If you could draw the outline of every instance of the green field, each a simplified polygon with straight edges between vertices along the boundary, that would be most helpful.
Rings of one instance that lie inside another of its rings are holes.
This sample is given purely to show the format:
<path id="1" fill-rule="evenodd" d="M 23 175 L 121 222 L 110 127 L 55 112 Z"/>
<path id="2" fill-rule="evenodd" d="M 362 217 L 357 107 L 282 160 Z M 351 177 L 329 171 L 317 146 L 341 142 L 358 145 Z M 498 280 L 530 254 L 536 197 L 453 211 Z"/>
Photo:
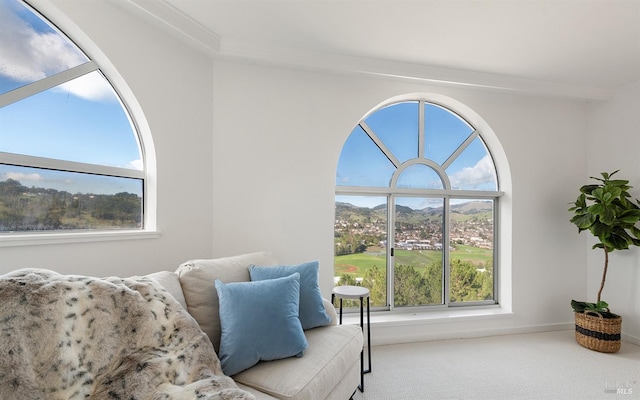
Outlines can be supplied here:
<path id="1" fill-rule="evenodd" d="M 364 276 L 366 269 L 373 267 L 384 270 L 386 270 L 386 258 L 384 250 L 337 256 L 334 257 L 334 272 L 336 276 L 340 276 L 344 274 L 348 274 L 360 277 Z M 411 251 L 399 249 L 395 251 L 395 259 L 398 264 L 409 265 L 420 271 L 424 269 L 426 265 L 436 262 L 441 263 L 442 252 L 433 250 L 415 250 Z M 484 265 L 492 260 L 493 255 L 491 250 L 461 245 L 457 245 L 455 250 L 450 251 L 450 256 L 453 261 L 457 259 L 479 265 Z"/>

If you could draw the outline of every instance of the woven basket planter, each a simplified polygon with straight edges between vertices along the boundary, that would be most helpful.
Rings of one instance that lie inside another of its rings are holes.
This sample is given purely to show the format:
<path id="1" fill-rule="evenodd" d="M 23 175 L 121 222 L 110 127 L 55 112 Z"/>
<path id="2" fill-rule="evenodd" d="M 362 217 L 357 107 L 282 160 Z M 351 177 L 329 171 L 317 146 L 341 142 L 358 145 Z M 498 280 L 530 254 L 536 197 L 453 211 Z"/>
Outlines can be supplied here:
<path id="1" fill-rule="evenodd" d="M 577 342 L 583 347 L 600 352 L 609 353 L 614 353 L 619 351 L 621 343 L 621 332 L 622 316 L 617 316 L 614 318 L 603 318 L 601 314 L 593 312 L 589 312 L 581 313 L 575 312 L 575 334 Z"/>

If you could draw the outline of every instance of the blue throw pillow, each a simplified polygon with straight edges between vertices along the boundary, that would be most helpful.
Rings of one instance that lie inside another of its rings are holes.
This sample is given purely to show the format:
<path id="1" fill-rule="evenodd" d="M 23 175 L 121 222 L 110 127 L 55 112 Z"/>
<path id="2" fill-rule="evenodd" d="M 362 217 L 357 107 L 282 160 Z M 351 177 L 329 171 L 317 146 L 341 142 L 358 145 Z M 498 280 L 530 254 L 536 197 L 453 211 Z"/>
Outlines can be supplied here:
<path id="1" fill-rule="evenodd" d="M 332 321 L 326 312 L 324 305 L 322 295 L 318 283 L 319 261 L 312 261 L 306 263 L 290 266 L 257 266 L 253 265 L 249 267 L 250 276 L 252 281 L 257 281 L 278 278 L 290 275 L 296 273 L 300 273 L 300 292 L 299 317 L 304 330 L 327 325 Z"/>
<path id="2" fill-rule="evenodd" d="M 223 283 L 219 280 L 214 281 L 219 300 L 219 309 L 221 328 L 221 340 L 218 354 L 224 374 L 231 376 L 251 367 L 259 362 L 280 359 L 295 356 L 301 357 L 308 344 L 298 317 L 300 280 L 299 274 L 293 274 L 283 278 L 252 282 Z"/>

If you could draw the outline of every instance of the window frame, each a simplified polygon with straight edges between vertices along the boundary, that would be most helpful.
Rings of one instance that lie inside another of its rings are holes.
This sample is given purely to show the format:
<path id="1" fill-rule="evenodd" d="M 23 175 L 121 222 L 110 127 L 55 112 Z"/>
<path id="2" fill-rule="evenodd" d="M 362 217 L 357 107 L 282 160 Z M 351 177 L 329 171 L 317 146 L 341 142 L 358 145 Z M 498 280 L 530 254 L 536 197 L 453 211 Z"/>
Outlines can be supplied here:
<path id="1" fill-rule="evenodd" d="M 24 5 L 47 20 L 50 25 L 78 47 L 89 59 L 84 63 L 36 81 L 18 87 L 0 95 L 0 108 L 42 92 L 82 76 L 95 72 L 101 74 L 113 90 L 125 114 L 129 119 L 139 147 L 142 164 L 142 170 L 123 168 L 5 152 L 0 152 L 0 163 L 24 167 L 64 171 L 142 180 L 142 229 L 102 230 L 70 230 L 15 232 L 0 233 L 0 247 L 123 240 L 158 238 L 161 234 L 157 229 L 157 181 L 155 148 L 148 123 L 140 105 L 133 93 L 116 69 L 98 47 L 88 36 L 52 4 L 35 0 L 28 1 L 22 0 Z M 60 21 L 65 28 L 60 30 Z"/>
<path id="2" fill-rule="evenodd" d="M 443 311 L 455 309 L 474 308 L 490 306 L 503 308 L 501 288 L 502 253 L 501 214 L 501 199 L 506 193 L 500 189 L 502 184 L 498 166 L 492 147 L 485 138 L 485 130 L 491 131 L 485 123 L 477 124 L 463 116 L 456 105 L 447 104 L 453 101 L 438 95 L 411 95 L 409 96 L 400 96 L 382 103 L 363 116 L 354 129 L 359 126 L 389 159 L 396 169 L 392 175 L 388 187 L 379 187 L 335 185 L 335 196 L 368 196 L 385 197 L 387 202 L 387 238 L 395 238 L 395 214 L 396 197 L 442 198 L 444 202 L 443 217 L 443 243 L 450 243 L 450 233 L 451 199 L 489 200 L 493 201 L 493 298 L 489 300 L 462 302 L 452 302 L 450 298 L 450 251 L 443 252 L 443 303 L 435 305 L 405 306 L 395 307 L 394 302 L 394 256 L 391 251 L 396 246 L 386 245 L 387 305 L 372 307 L 372 311 L 381 311 L 404 314 L 408 312 Z M 396 160 L 387 146 L 370 133 L 371 129 L 365 121 L 370 115 L 385 107 L 405 102 L 418 102 L 419 118 L 418 155 L 404 162 Z M 424 155 L 424 111 L 425 103 L 440 107 L 464 120 L 472 128 L 472 132 L 441 166 Z M 479 136 L 492 159 L 496 177 L 497 190 L 479 190 L 451 189 L 446 169 L 468 145 Z M 396 187 L 398 179 L 405 169 L 416 164 L 426 165 L 432 168 L 443 181 L 445 189 L 405 188 Z M 504 309 L 510 309 L 509 303 Z"/>

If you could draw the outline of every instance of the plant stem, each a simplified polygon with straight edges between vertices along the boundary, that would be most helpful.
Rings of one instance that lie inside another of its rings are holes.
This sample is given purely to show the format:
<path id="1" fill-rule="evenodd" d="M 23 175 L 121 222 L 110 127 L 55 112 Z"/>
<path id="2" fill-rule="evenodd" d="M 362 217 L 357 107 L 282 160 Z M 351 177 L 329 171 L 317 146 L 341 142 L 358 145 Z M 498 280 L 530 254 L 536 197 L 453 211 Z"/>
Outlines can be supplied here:
<path id="1" fill-rule="evenodd" d="M 601 283 L 600 288 L 597 295 L 597 303 L 599 303 L 601 299 L 601 294 L 603 290 L 605 283 L 608 265 L 608 253 L 609 253 L 606 248 L 604 249 L 605 255 L 605 260 L 603 274 Z"/>

